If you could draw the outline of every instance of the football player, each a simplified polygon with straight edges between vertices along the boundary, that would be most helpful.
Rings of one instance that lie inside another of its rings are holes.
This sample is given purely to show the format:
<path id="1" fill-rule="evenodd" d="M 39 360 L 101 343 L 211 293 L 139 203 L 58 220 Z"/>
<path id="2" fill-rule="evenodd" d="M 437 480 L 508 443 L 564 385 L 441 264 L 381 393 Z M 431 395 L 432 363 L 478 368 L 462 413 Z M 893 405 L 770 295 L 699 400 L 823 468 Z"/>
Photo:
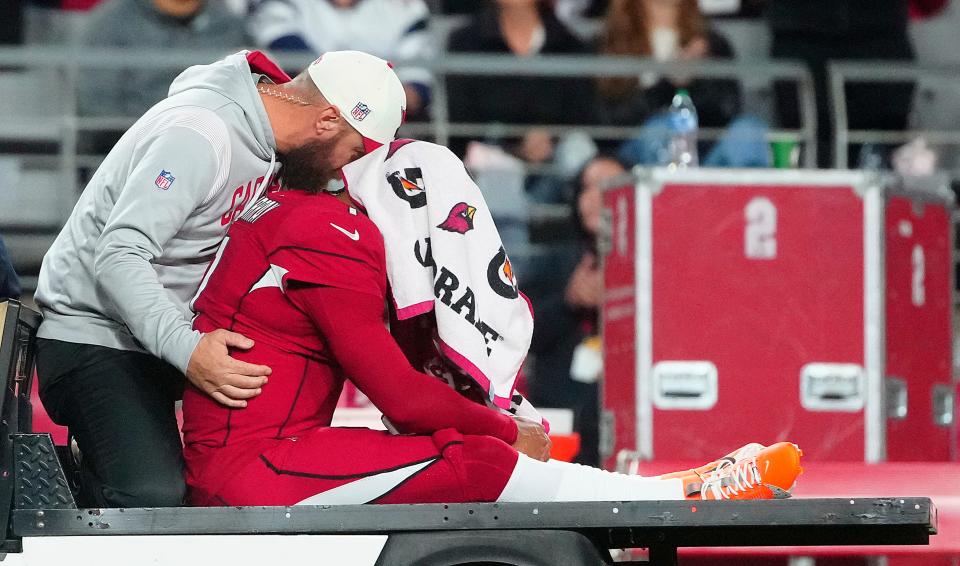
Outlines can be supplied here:
<path id="1" fill-rule="evenodd" d="M 388 292 L 383 237 L 348 194 L 285 190 L 261 198 L 232 227 L 201 285 L 195 327 L 201 332 L 221 327 L 254 338 L 254 347 L 233 353 L 240 360 L 272 367 L 269 383 L 243 408 L 225 407 L 193 387 L 186 390 L 183 401 L 185 454 L 190 501 L 196 505 L 254 505 L 538 501 L 772 498 L 786 494 L 800 472 L 799 451 L 794 444 L 752 445 L 700 468 L 657 477 L 629 476 L 549 459 L 550 441 L 539 423 L 507 416 L 464 398 L 443 382 L 413 369 L 386 327 L 383 316 Z M 403 434 L 329 426 L 343 384 L 349 378 Z"/>

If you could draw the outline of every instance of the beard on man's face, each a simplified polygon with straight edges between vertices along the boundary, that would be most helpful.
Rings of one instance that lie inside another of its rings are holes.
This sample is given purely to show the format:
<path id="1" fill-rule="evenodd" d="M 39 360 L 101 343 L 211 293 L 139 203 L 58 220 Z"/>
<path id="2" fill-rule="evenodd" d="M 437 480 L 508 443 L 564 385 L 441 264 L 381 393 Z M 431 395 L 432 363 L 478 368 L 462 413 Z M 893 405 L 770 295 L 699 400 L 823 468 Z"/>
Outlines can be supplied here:
<path id="1" fill-rule="evenodd" d="M 337 170 L 331 165 L 329 156 L 336 142 L 335 139 L 328 141 L 315 140 L 293 149 L 282 155 L 279 160 L 282 164 L 281 173 L 282 181 L 285 188 L 317 192 L 323 190 L 330 180 L 340 178 Z"/>

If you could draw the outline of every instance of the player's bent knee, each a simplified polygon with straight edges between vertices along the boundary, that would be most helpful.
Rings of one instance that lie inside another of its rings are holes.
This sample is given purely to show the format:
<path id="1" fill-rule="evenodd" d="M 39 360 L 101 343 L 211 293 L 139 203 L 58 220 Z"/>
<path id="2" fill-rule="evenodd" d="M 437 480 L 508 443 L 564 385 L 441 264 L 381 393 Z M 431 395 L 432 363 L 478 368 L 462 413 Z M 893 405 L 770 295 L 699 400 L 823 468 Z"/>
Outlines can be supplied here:
<path id="1" fill-rule="evenodd" d="M 517 453 L 513 448 L 497 438 L 486 436 L 460 435 L 454 431 L 440 431 L 434 434 L 434 440 L 444 459 L 454 466 L 460 476 L 465 493 L 470 500 L 483 502 L 496 501 L 513 472 L 518 458 Z"/>
<path id="2" fill-rule="evenodd" d="M 111 507 L 175 507 L 184 505 L 186 494 L 186 485 L 181 476 L 171 476 L 167 478 L 150 478 L 143 481 L 134 481 L 121 486 L 104 486 L 102 490 L 103 497 Z"/>

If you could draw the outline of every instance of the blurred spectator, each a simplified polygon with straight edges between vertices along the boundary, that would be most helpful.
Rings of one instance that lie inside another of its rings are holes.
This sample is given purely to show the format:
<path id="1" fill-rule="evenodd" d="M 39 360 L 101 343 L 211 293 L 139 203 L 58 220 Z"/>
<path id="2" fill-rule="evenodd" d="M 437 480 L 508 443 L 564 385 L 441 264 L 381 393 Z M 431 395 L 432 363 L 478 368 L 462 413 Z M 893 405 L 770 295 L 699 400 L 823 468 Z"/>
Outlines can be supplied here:
<path id="1" fill-rule="evenodd" d="M 222 49 L 226 50 L 243 47 L 246 42 L 242 20 L 231 14 L 220 0 L 107 0 L 93 10 L 84 41 L 87 46 L 138 49 Z M 168 87 L 182 69 L 127 69 L 113 70 L 92 69 L 85 73 L 79 91 L 78 107 L 81 114 L 137 117 L 166 96 Z"/>
<path id="2" fill-rule="evenodd" d="M 564 191 L 567 184 L 560 176 L 556 175 L 551 166 L 556 149 L 554 138 L 549 131 L 543 128 L 534 127 L 527 131 L 517 147 L 516 152 L 526 165 L 525 172 L 524 189 L 531 202 L 546 203 L 554 203 L 563 201 Z"/>
<path id="3" fill-rule="evenodd" d="M 485 2 L 489 2 L 491 0 L 439 0 L 440 9 L 440 13 L 446 15 L 461 15 L 472 14 L 479 11 Z"/>
<path id="4" fill-rule="evenodd" d="M 466 76 L 450 75 L 448 81 L 450 119 L 455 122 L 497 122 L 511 124 L 578 124 L 590 121 L 594 115 L 589 103 L 593 98 L 592 82 L 584 79 L 511 76 Z M 453 33 L 449 42 L 449 51 L 466 53 L 513 54 L 519 57 L 531 57 L 543 54 L 587 54 L 590 50 L 558 20 L 549 2 L 534 0 L 496 0 L 491 2 L 465 27 Z M 462 155 L 464 140 L 452 142 L 455 152 Z"/>
<path id="5" fill-rule="evenodd" d="M 609 0 L 554 0 L 555 14 L 564 24 L 582 40 L 592 43 L 596 40 L 601 30 L 601 18 L 607 11 L 609 4 Z"/>
<path id="6" fill-rule="evenodd" d="M 297 50 L 319 55 L 325 52 L 341 50 L 360 50 L 388 60 L 399 60 L 432 57 L 434 50 L 428 28 L 429 12 L 424 0 L 264 0 L 256 6 L 249 19 L 250 34 L 259 46 L 277 50 Z M 429 103 L 431 76 L 425 69 L 405 68 L 398 70 L 398 75 L 406 87 L 408 116 L 417 117 Z"/>
<path id="7" fill-rule="evenodd" d="M 725 128 L 723 136 L 714 145 L 701 140 L 699 149 L 702 165 L 716 167 L 762 167 L 768 165 L 768 149 L 764 140 L 768 125 L 754 116 L 741 116 L 741 91 L 738 81 L 727 79 L 694 79 L 650 73 L 638 77 L 612 77 L 599 80 L 599 112 L 603 122 L 615 125 L 642 125 L 639 135 L 620 146 L 617 155 L 624 164 L 664 164 L 666 157 L 666 149 L 673 130 L 664 111 L 679 88 L 686 88 L 696 107 L 701 128 Z M 695 0 L 612 0 L 607 14 L 601 49 L 604 55 L 647 57 L 660 61 L 679 61 L 709 58 L 732 58 L 734 54 L 730 43 L 719 33 L 710 29 Z"/>
<path id="8" fill-rule="evenodd" d="M 525 182 L 525 190 L 531 202 L 547 204 L 558 204 L 570 201 L 570 189 L 574 177 L 578 175 L 586 163 L 595 156 L 598 150 L 596 143 L 584 131 L 576 130 L 568 131 L 556 140 L 543 129 L 533 128 L 525 136 L 519 149 L 519 154 L 529 167 Z"/>
<path id="9" fill-rule="evenodd" d="M 929 66 L 950 67 L 960 66 L 960 36 L 957 32 L 960 27 L 960 2 L 952 2 L 934 16 L 913 21 L 911 30 L 917 61 Z M 960 125 L 960 93 L 956 81 L 944 82 L 932 78 L 918 80 L 917 94 L 914 99 L 910 124 L 911 129 L 939 131 Z M 948 171 L 960 171 L 960 145 L 943 142 L 933 142 L 930 147 L 937 153 L 939 167 Z M 954 176 L 954 190 L 960 189 L 960 177 Z"/>
<path id="10" fill-rule="evenodd" d="M 0 300 L 15 298 L 20 298 L 21 290 L 18 278 L 8 254 L 2 238 L 0 236 Z"/>
<path id="11" fill-rule="evenodd" d="M 0 45 L 19 44 L 23 42 L 24 24 L 24 4 L 23 0 L 8 0 L 0 3 L 0 22 L 4 22 L 0 29 Z"/>
<path id="12" fill-rule="evenodd" d="M 834 152 L 826 65 L 832 60 L 880 59 L 909 61 L 913 59 L 914 53 L 908 33 L 908 0 L 774 0 L 768 6 L 768 22 L 772 35 L 772 54 L 773 58 L 804 61 L 810 66 L 815 82 L 818 129 L 818 164 L 822 167 L 833 166 Z M 848 83 L 846 90 L 848 122 L 852 130 L 902 130 L 906 128 L 913 90 L 913 83 Z M 799 104 L 795 83 L 780 84 L 776 86 L 778 117 L 782 127 L 799 128 Z M 855 165 L 859 149 L 850 147 L 850 164 Z"/>
<path id="13" fill-rule="evenodd" d="M 62 0 L 60 6 L 62 9 L 67 10 L 84 11 L 89 10 L 100 4 L 102 0 Z"/>
<path id="14" fill-rule="evenodd" d="M 515 273 L 528 273 L 527 262 L 529 258 L 530 230 L 529 218 L 530 204 L 525 188 L 526 170 L 522 160 L 506 151 L 498 145 L 473 141 L 468 144 L 464 159 L 464 163 L 484 196 L 488 208 L 495 222 L 504 247 L 509 251 L 512 265 Z M 518 280 L 523 280 L 522 276 L 518 275 Z"/>
<path id="15" fill-rule="evenodd" d="M 573 409 L 575 417 L 574 428 L 581 435 L 582 447 L 578 462 L 589 465 L 599 465 L 599 417 L 598 381 L 602 364 L 599 343 L 598 313 L 602 301 L 603 277 L 596 249 L 602 209 L 602 182 L 625 172 L 624 168 L 615 160 L 608 157 L 596 157 L 585 166 L 578 180 L 572 221 L 579 236 L 575 252 L 553 266 L 551 289 L 531 289 L 536 321 L 531 351 L 537 358 L 529 383 L 531 403 L 545 407 L 564 407 Z M 567 281 L 564 287 L 556 287 L 556 281 Z"/>
<path id="16" fill-rule="evenodd" d="M 912 19 L 922 19 L 936 16 L 944 10 L 949 5 L 949 0 L 910 0 L 909 9 L 909 14 Z"/>
<path id="17" fill-rule="evenodd" d="M 225 7 L 232 13 L 240 17 L 246 18 L 251 10 L 256 4 L 256 0 L 223 0 Z"/>
<path id="18" fill-rule="evenodd" d="M 709 17 L 755 18 L 761 16 L 768 0 L 700 0 L 699 5 L 702 12 Z"/>
<path id="19" fill-rule="evenodd" d="M 709 28 L 698 7 L 697 0 L 612 0 L 607 14 L 601 50 L 604 55 L 650 57 L 658 61 L 693 60 L 708 58 L 734 58 L 732 46 L 723 36 Z M 697 109 L 700 126 L 710 128 L 725 127 L 740 111 L 740 88 L 735 80 L 701 79 L 689 80 L 646 74 L 638 78 L 618 77 L 602 79 L 599 83 L 601 117 L 605 123 L 620 125 L 640 124 L 669 105 L 678 88 L 683 87 L 687 89 Z"/>
<path id="20" fill-rule="evenodd" d="M 586 18 L 596 18 L 602 16 L 607 10 L 610 0 L 555 0 L 555 10 L 559 18 L 565 22 L 569 19 Z"/>
<path id="21" fill-rule="evenodd" d="M 761 168 L 771 166 L 770 148 L 765 140 L 770 128 L 764 120 L 752 115 L 743 115 L 732 120 L 714 143 L 700 138 L 698 145 L 698 151 L 701 156 L 700 165 L 706 167 Z M 644 122 L 637 135 L 622 144 L 617 151 L 617 158 L 626 165 L 663 165 L 670 162 L 669 143 L 675 131 L 668 113 L 662 112 Z"/>

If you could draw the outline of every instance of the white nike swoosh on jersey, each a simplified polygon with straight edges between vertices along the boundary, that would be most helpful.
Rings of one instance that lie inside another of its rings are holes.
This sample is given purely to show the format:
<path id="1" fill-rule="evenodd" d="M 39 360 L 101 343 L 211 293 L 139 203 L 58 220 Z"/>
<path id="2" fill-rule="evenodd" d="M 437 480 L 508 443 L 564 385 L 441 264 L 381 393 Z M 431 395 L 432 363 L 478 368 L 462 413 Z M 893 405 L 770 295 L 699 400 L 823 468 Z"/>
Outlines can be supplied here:
<path id="1" fill-rule="evenodd" d="M 331 222 L 330 225 L 334 228 L 338 230 L 353 240 L 358 241 L 360 237 L 358 230 L 356 229 L 352 232 L 348 231 L 340 226 Z"/>
<path id="2" fill-rule="evenodd" d="M 364 504 L 381 497 L 424 468 L 435 462 L 437 458 L 426 461 L 361 478 L 307 498 L 294 505 L 331 505 Z"/>

